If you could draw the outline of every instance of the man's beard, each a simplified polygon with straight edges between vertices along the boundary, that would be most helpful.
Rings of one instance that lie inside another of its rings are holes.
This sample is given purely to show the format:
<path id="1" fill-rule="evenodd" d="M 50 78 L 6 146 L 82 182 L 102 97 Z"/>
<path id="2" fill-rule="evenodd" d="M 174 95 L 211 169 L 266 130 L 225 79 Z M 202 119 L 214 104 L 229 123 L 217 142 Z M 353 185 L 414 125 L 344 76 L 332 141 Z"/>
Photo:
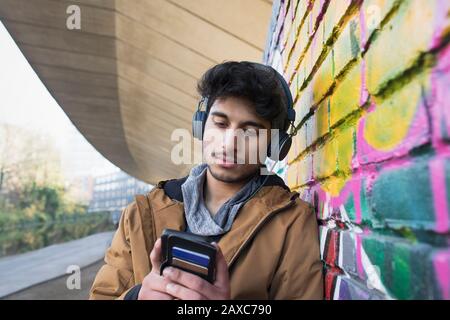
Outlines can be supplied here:
<path id="1" fill-rule="evenodd" d="M 252 178 L 259 172 L 259 168 L 248 174 L 235 178 L 231 178 L 223 177 L 219 174 L 216 174 L 211 168 L 209 164 L 207 166 L 208 170 L 210 173 L 216 180 L 227 183 L 240 183 L 245 181 L 249 181 Z"/>

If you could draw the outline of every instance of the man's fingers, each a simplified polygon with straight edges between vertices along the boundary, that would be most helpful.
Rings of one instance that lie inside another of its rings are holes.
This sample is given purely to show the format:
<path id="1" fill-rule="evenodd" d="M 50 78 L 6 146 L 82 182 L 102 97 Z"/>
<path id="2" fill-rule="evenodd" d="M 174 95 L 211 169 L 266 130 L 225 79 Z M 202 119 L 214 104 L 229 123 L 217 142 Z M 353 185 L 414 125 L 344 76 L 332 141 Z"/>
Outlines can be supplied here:
<path id="1" fill-rule="evenodd" d="M 169 267 L 164 269 L 163 274 L 166 279 L 172 281 L 170 282 L 175 282 L 183 286 L 203 294 L 207 296 L 213 291 L 214 287 L 207 281 L 198 276 L 182 270 L 174 267 Z"/>
<path id="2" fill-rule="evenodd" d="M 146 292 L 139 297 L 139 300 L 174 300 L 174 298 L 170 295 L 166 293 L 155 291 L 149 291 L 147 292 Z"/>
<path id="3" fill-rule="evenodd" d="M 204 296 L 198 292 L 190 289 L 178 284 L 174 283 L 171 283 L 166 286 L 166 292 L 172 296 L 176 298 L 178 298 L 182 300 L 206 300 Z"/>
<path id="4" fill-rule="evenodd" d="M 217 248 L 216 261 L 216 278 L 214 284 L 216 286 L 223 288 L 229 284 L 229 279 L 228 266 L 224 256 L 218 244 L 214 242 L 213 245 Z"/>
<path id="5" fill-rule="evenodd" d="M 159 271 L 161 263 L 161 240 L 162 239 L 158 238 L 154 245 L 154 246 L 150 254 L 150 258 L 152 266 L 152 271 L 158 272 L 159 274 Z"/>
<path id="6" fill-rule="evenodd" d="M 166 286 L 170 281 L 168 280 L 156 273 L 150 273 L 144 280 L 142 284 L 145 288 L 146 289 L 157 290 L 155 291 L 165 292 L 166 290 Z"/>
<path id="7" fill-rule="evenodd" d="M 165 300 L 174 299 L 169 295 L 167 295 L 166 290 L 166 286 L 171 282 L 166 279 L 158 274 L 153 272 L 149 273 L 144 279 L 139 295 L 139 299 L 151 299 L 161 300 L 159 299 Z"/>

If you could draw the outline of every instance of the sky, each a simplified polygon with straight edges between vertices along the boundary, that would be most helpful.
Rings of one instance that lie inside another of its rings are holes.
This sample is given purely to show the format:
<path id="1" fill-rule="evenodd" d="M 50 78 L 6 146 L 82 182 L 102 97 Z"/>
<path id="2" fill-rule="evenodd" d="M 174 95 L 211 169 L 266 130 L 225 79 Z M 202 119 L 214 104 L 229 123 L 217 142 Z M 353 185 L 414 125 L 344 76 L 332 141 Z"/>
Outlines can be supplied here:
<path id="1" fill-rule="evenodd" d="M 0 20 L 0 124 L 10 124 L 44 134 L 54 141 L 56 148 L 60 150 L 61 154 L 63 169 L 68 177 L 72 176 L 102 174 L 118 171 L 119 169 L 102 156 L 79 132 L 47 90 L 33 70 Z"/>

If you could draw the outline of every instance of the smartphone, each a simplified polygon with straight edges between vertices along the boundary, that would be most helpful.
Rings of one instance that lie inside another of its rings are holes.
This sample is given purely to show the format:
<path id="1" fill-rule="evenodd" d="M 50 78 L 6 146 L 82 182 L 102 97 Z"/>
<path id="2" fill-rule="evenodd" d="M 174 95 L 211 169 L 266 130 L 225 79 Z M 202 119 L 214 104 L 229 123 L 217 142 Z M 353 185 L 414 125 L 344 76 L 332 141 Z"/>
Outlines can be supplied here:
<path id="1" fill-rule="evenodd" d="M 161 236 L 162 262 L 160 269 L 161 276 L 165 267 L 172 266 L 191 273 L 197 275 L 211 283 L 215 282 L 215 264 L 217 250 L 216 247 L 206 240 L 206 238 L 195 234 L 169 229 L 164 229 Z"/>

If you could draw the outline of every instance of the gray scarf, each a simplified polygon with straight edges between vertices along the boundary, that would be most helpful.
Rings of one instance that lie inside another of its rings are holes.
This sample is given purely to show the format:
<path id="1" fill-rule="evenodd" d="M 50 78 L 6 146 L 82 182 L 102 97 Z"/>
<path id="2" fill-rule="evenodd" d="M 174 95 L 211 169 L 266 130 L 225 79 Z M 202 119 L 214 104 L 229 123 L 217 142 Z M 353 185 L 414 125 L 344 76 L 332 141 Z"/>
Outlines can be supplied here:
<path id="1" fill-rule="evenodd" d="M 212 215 L 206 207 L 204 201 L 204 195 L 203 191 L 207 168 L 207 164 L 202 163 L 191 169 L 188 179 L 181 186 L 182 190 L 185 215 L 189 231 L 195 234 L 208 236 L 219 235 L 228 232 L 231 228 L 233 222 L 239 210 L 245 203 L 245 202 L 264 181 L 264 176 L 258 174 L 253 178 L 232 197 L 222 205 L 215 215 Z"/>

